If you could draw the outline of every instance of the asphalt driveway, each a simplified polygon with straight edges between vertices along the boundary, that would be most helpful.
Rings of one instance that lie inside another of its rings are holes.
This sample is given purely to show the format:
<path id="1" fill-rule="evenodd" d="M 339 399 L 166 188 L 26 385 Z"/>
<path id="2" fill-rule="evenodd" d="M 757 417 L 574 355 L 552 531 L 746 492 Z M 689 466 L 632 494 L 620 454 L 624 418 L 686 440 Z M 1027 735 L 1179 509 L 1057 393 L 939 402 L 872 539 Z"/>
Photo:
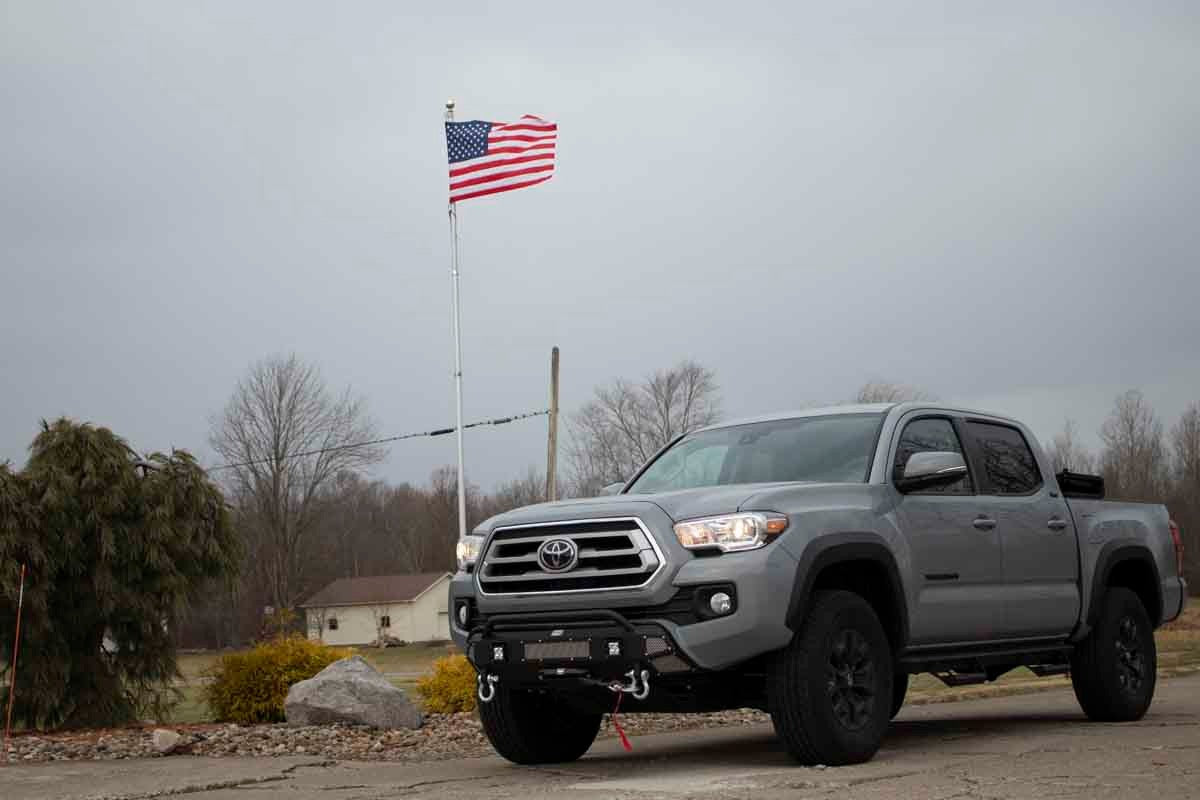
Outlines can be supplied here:
<path id="1" fill-rule="evenodd" d="M 679 798 L 683 797 L 792 798 L 843 796 L 851 786 L 856 800 L 875 798 L 1099 798 L 1116 797 L 1193 798 L 1200 795 L 1200 675 L 1163 680 L 1150 714 L 1140 722 L 1116 725 L 1089 723 L 1083 718 L 1069 691 L 914 707 L 901 712 L 879 756 L 868 765 L 840 768 L 796 768 L 779 749 L 768 727 L 697 731 L 636 738 L 633 753 L 625 754 L 614 739 L 601 742 L 579 763 L 551 768 L 519 768 L 493 757 L 419 764 L 328 762 L 304 758 L 210 759 L 183 756 L 135 761 L 17 765 L 0 769 L 0 798 L 30 800 L 103 798 L 127 800 L 188 794 L 188 800 L 368 800 L 398 797 L 481 798 Z"/>

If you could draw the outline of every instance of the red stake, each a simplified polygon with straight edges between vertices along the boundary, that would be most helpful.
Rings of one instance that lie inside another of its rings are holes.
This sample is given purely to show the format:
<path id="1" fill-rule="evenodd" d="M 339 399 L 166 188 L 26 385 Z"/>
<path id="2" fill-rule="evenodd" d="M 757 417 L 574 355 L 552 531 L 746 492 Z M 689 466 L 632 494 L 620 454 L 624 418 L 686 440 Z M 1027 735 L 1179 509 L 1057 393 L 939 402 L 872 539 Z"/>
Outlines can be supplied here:
<path id="1" fill-rule="evenodd" d="M 12 661 L 9 673 L 10 688 L 4 735 L 4 754 L 5 762 L 8 762 L 8 744 L 11 732 L 11 720 L 15 695 L 16 671 L 17 658 L 19 649 L 21 620 L 23 604 L 23 593 L 26 570 L 26 565 L 22 563 L 20 573 L 19 593 L 16 620 L 16 628 L 14 641 Z"/>

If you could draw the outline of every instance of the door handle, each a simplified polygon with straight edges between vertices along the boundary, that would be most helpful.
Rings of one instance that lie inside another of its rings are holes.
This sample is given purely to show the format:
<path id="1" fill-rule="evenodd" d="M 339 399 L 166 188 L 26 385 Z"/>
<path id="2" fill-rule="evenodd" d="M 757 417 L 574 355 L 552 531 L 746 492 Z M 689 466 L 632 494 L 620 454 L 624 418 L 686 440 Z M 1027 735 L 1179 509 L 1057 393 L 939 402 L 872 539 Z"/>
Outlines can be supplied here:
<path id="1" fill-rule="evenodd" d="M 977 529 L 986 531 L 994 529 L 996 526 L 996 520 L 991 518 L 981 516 L 975 519 L 972 524 Z"/>
<path id="2" fill-rule="evenodd" d="M 1053 518 L 1046 523 L 1048 528 L 1055 531 L 1060 531 L 1066 529 L 1068 525 L 1067 521 L 1061 519 Z"/>

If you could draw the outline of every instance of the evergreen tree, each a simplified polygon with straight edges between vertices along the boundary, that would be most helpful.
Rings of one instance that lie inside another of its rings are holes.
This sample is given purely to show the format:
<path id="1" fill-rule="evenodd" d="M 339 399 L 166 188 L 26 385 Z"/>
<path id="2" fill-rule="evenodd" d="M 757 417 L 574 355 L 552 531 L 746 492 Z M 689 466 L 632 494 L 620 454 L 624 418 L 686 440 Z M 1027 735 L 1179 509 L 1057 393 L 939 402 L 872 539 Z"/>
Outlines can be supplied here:
<path id="1" fill-rule="evenodd" d="M 172 630 L 189 603 L 210 580 L 232 576 L 239 561 L 239 548 L 223 496 L 189 453 L 152 454 L 144 461 L 120 438 L 107 429 L 62 419 L 44 426 L 32 444 L 29 461 L 21 473 L 0 467 L 0 656 L 7 671 L 13 640 L 19 563 L 28 563 L 14 718 L 29 727 L 111 725 L 161 713 L 178 674 Z"/>

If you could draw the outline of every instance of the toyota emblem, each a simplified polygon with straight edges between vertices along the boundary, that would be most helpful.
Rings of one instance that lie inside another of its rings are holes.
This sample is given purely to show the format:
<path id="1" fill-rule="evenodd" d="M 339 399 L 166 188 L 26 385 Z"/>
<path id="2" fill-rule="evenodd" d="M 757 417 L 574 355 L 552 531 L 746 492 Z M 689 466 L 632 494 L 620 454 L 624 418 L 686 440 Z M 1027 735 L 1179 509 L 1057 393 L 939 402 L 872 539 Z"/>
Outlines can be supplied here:
<path id="1" fill-rule="evenodd" d="M 574 542 L 569 539 L 560 538 L 546 540 L 539 548 L 537 552 L 537 559 L 540 566 L 545 572 L 556 573 L 566 572 L 574 568 L 578 562 L 578 549 Z"/>

